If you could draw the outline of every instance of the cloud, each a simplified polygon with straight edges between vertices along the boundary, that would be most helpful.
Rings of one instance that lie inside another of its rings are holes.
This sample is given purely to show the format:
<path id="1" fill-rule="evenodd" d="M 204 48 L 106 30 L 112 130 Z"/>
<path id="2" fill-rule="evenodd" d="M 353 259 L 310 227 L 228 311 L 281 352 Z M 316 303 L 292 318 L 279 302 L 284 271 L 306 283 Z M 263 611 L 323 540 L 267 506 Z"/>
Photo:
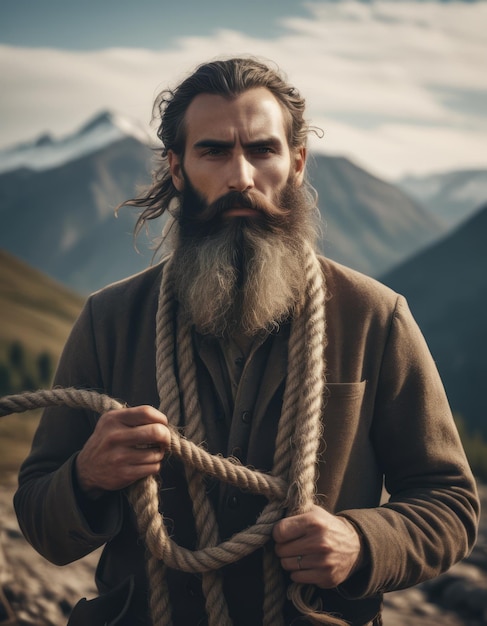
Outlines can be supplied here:
<path id="1" fill-rule="evenodd" d="M 271 40 L 257 39 L 236 31 L 216 30 L 211 37 L 189 37 L 181 39 L 174 50 L 110 49 L 92 52 L 0 47 L 0 73 L 3 86 L 0 104 L 0 142 L 3 146 L 32 138 L 44 130 L 63 135 L 102 109 L 111 109 L 149 123 L 153 98 L 160 89 L 175 84 L 197 63 L 221 55 L 253 54 L 275 61 L 307 98 L 309 118 L 327 131 L 324 140 L 310 144 L 318 150 L 347 154 L 380 175 L 394 177 L 404 173 L 487 165 L 487 117 L 484 107 L 477 105 L 487 99 L 487 39 L 484 32 L 487 21 L 487 3 L 393 2 L 380 1 L 368 3 L 346 0 L 342 2 L 316 2 L 308 4 L 310 18 L 284 18 L 285 34 Z"/>

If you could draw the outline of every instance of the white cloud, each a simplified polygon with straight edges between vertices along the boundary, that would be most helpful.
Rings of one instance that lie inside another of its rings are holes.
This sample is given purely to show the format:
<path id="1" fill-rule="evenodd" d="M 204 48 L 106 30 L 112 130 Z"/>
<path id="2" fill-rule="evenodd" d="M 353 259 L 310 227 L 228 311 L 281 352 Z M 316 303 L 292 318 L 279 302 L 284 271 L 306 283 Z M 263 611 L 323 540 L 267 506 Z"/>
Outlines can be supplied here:
<path id="1" fill-rule="evenodd" d="M 319 149 L 348 154 L 380 175 L 395 176 L 405 172 L 434 171 L 449 167 L 487 166 L 487 115 L 471 104 L 472 97 L 487 98 L 487 39 L 484 34 L 487 21 L 487 3 L 385 2 L 364 3 L 347 0 L 343 2 L 310 3 L 311 18 L 285 19 L 287 34 L 272 40 L 259 40 L 235 31 L 221 30 L 208 37 L 182 38 L 177 49 L 160 51 L 116 49 L 88 52 L 0 47 L 0 78 L 3 86 L 0 104 L 0 146 L 31 138 L 48 129 L 58 135 L 69 132 L 106 107 L 149 123 L 153 99 L 159 89 L 175 84 L 197 63 L 220 55 L 255 54 L 276 61 L 307 98 L 309 117 L 328 132 Z M 460 96 L 453 107 L 455 93 Z"/>
<path id="2" fill-rule="evenodd" d="M 392 179 L 409 174 L 433 173 L 457 169 L 480 168 L 487 169 L 486 145 L 487 139 L 487 132 L 468 129 L 458 129 L 446 126 L 429 126 L 409 124 L 385 124 L 376 129 L 362 129 L 330 120 L 318 120 L 320 126 L 326 132 L 322 140 L 311 137 L 310 148 L 315 151 L 347 156 L 359 165 L 379 177 Z"/>

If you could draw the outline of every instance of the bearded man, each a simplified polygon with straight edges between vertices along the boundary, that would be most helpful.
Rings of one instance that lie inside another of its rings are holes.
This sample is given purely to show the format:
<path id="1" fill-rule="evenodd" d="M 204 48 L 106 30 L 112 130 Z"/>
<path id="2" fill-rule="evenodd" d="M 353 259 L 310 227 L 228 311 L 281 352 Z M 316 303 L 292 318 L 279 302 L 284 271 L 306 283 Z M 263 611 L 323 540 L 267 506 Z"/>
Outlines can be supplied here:
<path id="1" fill-rule="evenodd" d="M 21 528 L 32 545 L 51 561 L 64 565 L 106 544 L 97 571 L 98 599 L 79 601 L 69 624 L 164 625 L 277 625 L 307 623 L 379 625 L 383 593 L 413 585 L 441 573 L 468 553 L 475 541 L 479 510 L 476 490 L 435 365 L 403 298 L 375 281 L 316 254 L 316 207 L 305 180 L 307 126 L 302 97 L 277 71 L 253 59 L 239 58 L 202 64 L 173 91 L 163 92 L 156 102 L 161 115 L 162 163 L 147 194 L 128 203 L 142 208 L 137 228 L 169 211 L 164 240 L 171 252 L 155 267 L 92 295 L 75 325 L 60 362 L 54 384 L 103 391 L 126 402 L 129 407 L 101 414 L 58 407 L 45 410 L 30 453 L 21 470 L 15 504 Z M 245 549 L 242 558 L 193 570 L 166 565 L 153 553 L 145 570 L 145 547 L 123 490 L 151 475 L 159 475 L 159 509 L 173 541 L 192 550 L 249 535 L 248 529 L 266 527 L 271 538 Z M 276 507 L 263 495 L 195 473 L 170 453 L 172 426 L 213 455 L 232 457 L 235 463 L 286 481 L 286 495 Z M 384 481 L 391 498 L 380 505 Z"/>

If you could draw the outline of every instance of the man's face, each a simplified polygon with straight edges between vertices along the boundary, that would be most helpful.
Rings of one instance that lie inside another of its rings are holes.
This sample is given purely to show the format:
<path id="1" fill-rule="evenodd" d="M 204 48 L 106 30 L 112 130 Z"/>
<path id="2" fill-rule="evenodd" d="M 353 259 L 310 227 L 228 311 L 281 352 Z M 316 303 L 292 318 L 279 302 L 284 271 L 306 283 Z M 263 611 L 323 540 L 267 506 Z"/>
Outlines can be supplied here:
<path id="1" fill-rule="evenodd" d="M 288 183 L 297 187 L 301 185 L 304 173 L 305 155 L 304 147 L 291 153 L 287 140 L 286 125 L 282 108 L 270 91 L 264 88 L 254 88 L 232 99 L 212 94 L 200 94 L 190 103 L 185 116 L 186 141 L 184 159 L 169 150 L 168 158 L 174 185 L 181 193 L 188 192 L 188 180 L 195 191 L 208 206 L 229 194 L 248 192 L 267 203 L 274 203 Z M 242 205 L 237 202 L 226 206 L 221 216 L 225 220 L 240 217 L 251 219 L 261 217 L 261 210 Z"/>

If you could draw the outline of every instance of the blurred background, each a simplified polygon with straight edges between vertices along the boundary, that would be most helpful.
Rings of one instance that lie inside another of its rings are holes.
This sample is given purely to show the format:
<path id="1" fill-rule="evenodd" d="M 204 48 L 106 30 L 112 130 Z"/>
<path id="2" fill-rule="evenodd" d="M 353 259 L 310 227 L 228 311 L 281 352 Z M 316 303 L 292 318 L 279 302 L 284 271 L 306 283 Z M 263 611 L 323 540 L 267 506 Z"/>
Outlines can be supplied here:
<path id="1" fill-rule="evenodd" d="M 0 0 L 0 395 L 49 386 L 63 343 L 88 293 L 149 266 L 154 261 L 151 238 L 161 233 L 161 223 L 134 245 L 132 232 L 137 214 L 126 208 L 115 217 L 114 208 L 149 182 L 158 147 L 151 105 L 159 90 L 176 85 L 201 62 L 222 56 L 253 55 L 276 64 L 307 99 L 307 120 L 323 132 L 309 134 L 309 179 L 318 192 L 323 225 L 320 249 L 332 258 L 381 280 L 406 296 L 439 367 L 470 460 L 482 491 L 487 475 L 486 365 L 487 325 L 487 1 L 464 1 L 249 0 L 245 2 L 184 0 L 86 0 L 77 4 L 58 0 Z M 423 588 L 392 596 L 388 603 L 389 624 L 469 624 L 487 624 L 486 546 L 485 523 L 476 550 L 462 571 L 433 589 Z M 38 413 L 0 420 L 0 481 L 3 493 L 9 498 L 20 461 L 27 454 Z M 37 615 L 25 623 L 39 624 L 40 607 L 30 598 L 30 609 L 19 608 L 27 577 L 2 602 Z M 51 575 L 64 610 L 67 615 L 71 600 L 65 581 Z M 7 536 L 21 542 L 13 520 L 6 525 Z M 448 583 L 464 585 L 456 601 Z M 11 503 L 6 503 L 4 519 L 10 519 Z M 64 623 L 53 615 L 47 623 Z M 10 558 L 23 563 L 18 553 Z"/>

